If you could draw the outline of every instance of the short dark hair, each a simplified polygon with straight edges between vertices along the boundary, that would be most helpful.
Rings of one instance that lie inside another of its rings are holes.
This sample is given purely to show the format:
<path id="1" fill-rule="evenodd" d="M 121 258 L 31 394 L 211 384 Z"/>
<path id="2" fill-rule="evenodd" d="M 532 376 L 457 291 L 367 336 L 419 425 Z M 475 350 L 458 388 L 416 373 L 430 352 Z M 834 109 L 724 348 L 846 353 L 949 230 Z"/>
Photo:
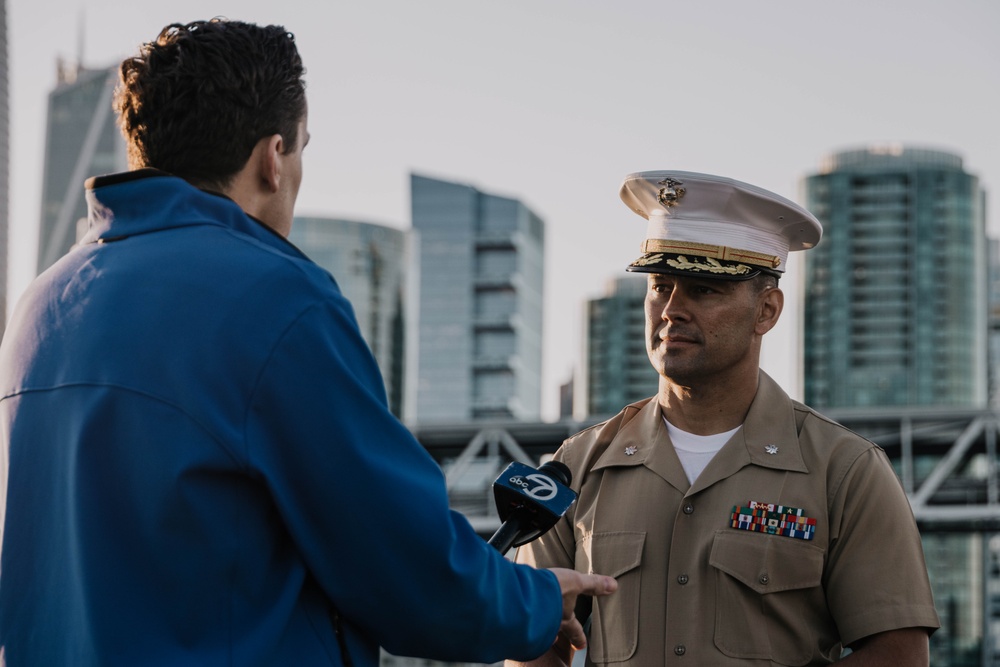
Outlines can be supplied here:
<path id="1" fill-rule="evenodd" d="M 759 293 L 765 291 L 766 289 L 778 287 L 779 280 L 779 276 L 769 272 L 761 271 L 758 275 L 751 279 L 751 283 L 755 292 Z"/>
<path id="2" fill-rule="evenodd" d="M 280 26 L 263 26 L 217 18 L 211 20 L 165 26 L 155 41 L 142 45 L 137 55 L 122 61 L 115 106 L 127 144 L 130 168 L 153 167 L 183 178 L 202 187 L 225 187 L 247 162 L 259 139 L 277 134 L 281 135 L 290 153 L 297 145 L 298 124 L 306 112 L 304 68 L 292 34 Z"/>

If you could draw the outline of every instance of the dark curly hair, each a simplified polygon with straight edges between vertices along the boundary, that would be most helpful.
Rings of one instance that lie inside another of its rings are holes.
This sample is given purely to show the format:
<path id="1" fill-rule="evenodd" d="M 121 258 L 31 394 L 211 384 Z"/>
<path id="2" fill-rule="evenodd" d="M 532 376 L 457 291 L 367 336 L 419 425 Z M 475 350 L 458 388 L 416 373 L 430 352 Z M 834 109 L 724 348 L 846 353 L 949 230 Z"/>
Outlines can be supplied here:
<path id="1" fill-rule="evenodd" d="M 212 20 L 165 26 L 155 41 L 143 45 L 136 56 L 123 60 L 114 104 L 127 145 L 130 168 L 154 167 L 204 187 L 224 188 L 247 162 L 259 139 L 280 133 L 289 153 L 296 147 L 298 126 L 306 111 L 304 68 L 292 34 L 280 26 L 263 26 L 217 18 Z"/>

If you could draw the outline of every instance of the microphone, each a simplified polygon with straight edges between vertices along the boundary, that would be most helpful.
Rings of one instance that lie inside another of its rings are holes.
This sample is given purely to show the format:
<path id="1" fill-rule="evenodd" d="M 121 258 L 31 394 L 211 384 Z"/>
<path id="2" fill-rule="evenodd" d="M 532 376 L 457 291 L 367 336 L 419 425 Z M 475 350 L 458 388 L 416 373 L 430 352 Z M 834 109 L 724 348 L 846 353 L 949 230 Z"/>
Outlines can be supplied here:
<path id="1" fill-rule="evenodd" d="M 493 485 L 494 495 L 499 516 L 502 522 L 500 527 L 488 542 L 504 555 L 510 548 L 523 545 L 537 538 L 554 526 L 576 500 L 577 494 L 570 489 L 571 473 L 566 465 L 557 461 L 549 461 L 537 469 L 514 461 L 498 476 Z"/>

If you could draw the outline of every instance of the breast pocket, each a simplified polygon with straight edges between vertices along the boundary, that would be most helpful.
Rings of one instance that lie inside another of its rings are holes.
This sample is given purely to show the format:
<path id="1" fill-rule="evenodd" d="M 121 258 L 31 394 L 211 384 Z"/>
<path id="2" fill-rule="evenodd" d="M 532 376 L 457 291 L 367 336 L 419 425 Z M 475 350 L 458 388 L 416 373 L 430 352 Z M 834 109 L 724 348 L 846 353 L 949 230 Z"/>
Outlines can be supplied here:
<path id="1" fill-rule="evenodd" d="M 642 532 L 605 532 L 586 535 L 577 543 L 576 563 L 579 570 L 616 577 L 619 589 L 613 594 L 595 599 L 593 622 L 588 644 L 588 657 L 590 661 L 600 664 L 623 661 L 632 657 L 637 647 L 638 635 L 642 553 L 646 534 Z"/>
<path id="2" fill-rule="evenodd" d="M 816 629 L 828 627 L 831 622 L 821 584 L 824 560 L 823 550 L 809 543 L 791 538 L 738 531 L 721 531 L 714 538 L 710 559 L 716 578 L 716 618 L 714 641 L 719 650 L 731 657 L 749 659 L 768 659 L 783 665 L 799 666 L 808 664 L 817 650 Z"/>

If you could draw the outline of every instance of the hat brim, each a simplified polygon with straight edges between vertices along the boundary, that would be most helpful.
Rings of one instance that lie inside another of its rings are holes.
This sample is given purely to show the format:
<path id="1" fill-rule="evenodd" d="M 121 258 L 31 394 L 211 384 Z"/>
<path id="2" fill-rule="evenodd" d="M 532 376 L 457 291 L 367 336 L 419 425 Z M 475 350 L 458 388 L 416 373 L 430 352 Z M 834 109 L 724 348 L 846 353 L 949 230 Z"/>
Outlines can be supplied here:
<path id="1" fill-rule="evenodd" d="M 658 252 L 645 254 L 626 267 L 627 272 L 666 274 L 731 281 L 743 281 L 752 279 L 763 273 L 772 275 L 780 278 L 781 273 L 750 264 L 719 259 Z"/>

